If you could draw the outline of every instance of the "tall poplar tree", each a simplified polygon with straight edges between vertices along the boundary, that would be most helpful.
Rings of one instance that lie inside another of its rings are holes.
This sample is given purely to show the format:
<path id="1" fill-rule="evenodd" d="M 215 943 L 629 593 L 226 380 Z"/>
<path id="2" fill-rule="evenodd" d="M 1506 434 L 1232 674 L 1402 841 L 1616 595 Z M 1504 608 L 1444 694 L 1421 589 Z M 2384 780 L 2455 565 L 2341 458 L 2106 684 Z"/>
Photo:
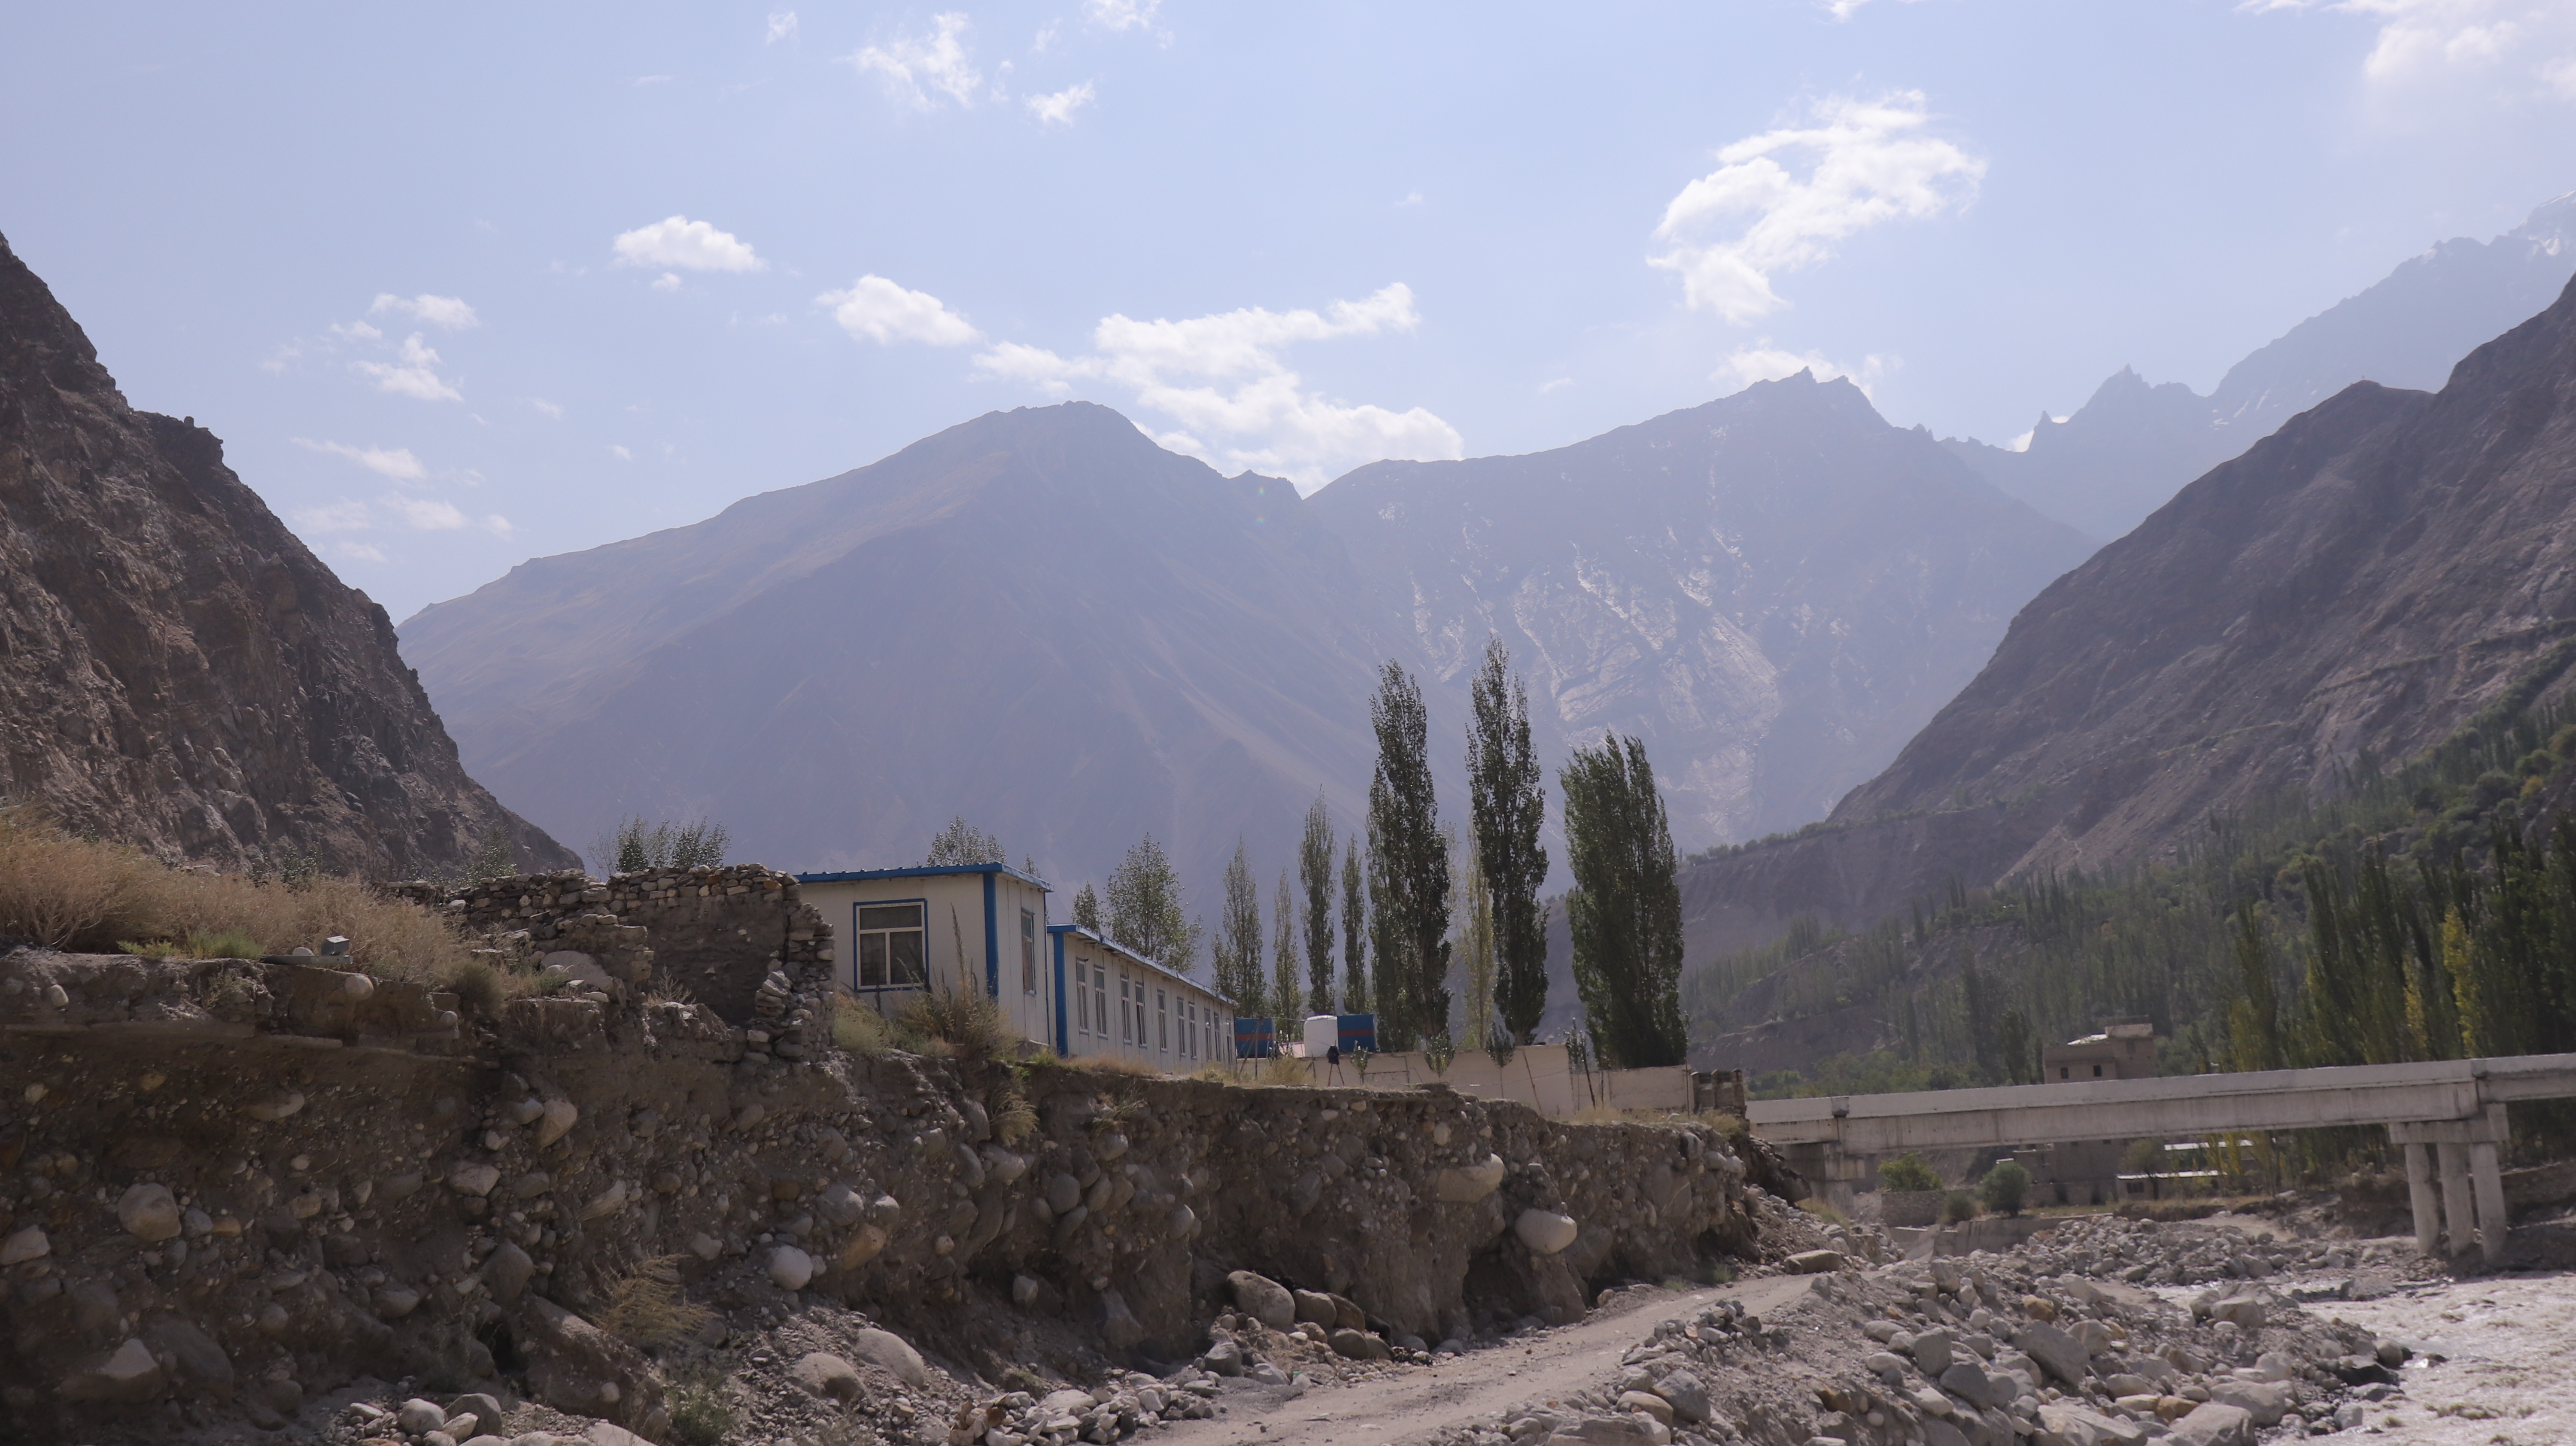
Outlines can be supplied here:
<path id="1" fill-rule="evenodd" d="M 1363 871 L 1360 864 L 1358 835 L 1354 834 L 1346 845 L 1341 875 L 1342 891 L 1343 985 L 1342 996 L 1344 1012 L 1365 1014 L 1373 1009 L 1367 958 L 1367 904 Z"/>
<path id="2" fill-rule="evenodd" d="M 1595 1061 L 1608 1069 L 1681 1064 L 1687 1057 L 1687 1034 L 1677 991 L 1684 947 L 1676 859 L 1665 810 L 1641 741 L 1612 735 L 1598 748 L 1576 748 L 1561 774 L 1568 855 L 1575 886 L 1567 895 L 1574 976 L 1585 1007 Z"/>
<path id="3" fill-rule="evenodd" d="M 1334 986 L 1332 898 L 1334 883 L 1334 835 L 1326 804 L 1320 792 L 1306 814 L 1299 850 L 1299 880 L 1303 890 L 1303 930 L 1307 979 L 1306 1008 L 1310 1014 L 1334 1012 Z"/>
<path id="4" fill-rule="evenodd" d="M 1420 1040 L 1446 1033 L 1450 999 L 1447 985 L 1449 864 L 1427 757 L 1427 717 L 1419 687 L 1397 662 L 1383 664 L 1379 689 L 1371 700 L 1371 718 L 1379 750 L 1369 794 L 1369 853 L 1380 1038 L 1388 1049 L 1410 1049 Z"/>
<path id="5" fill-rule="evenodd" d="M 1251 876 L 1245 847 L 1240 839 L 1224 876 L 1223 899 L 1212 949 L 1216 991 L 1231 1000 L 1239 1014 L 1251 1018 L 1265 1014 L 1261 926 L 1257 890 Z"/>
<path id="6" fill-rule="evenodd" d="M 1532 746 L 1525 686 L 1509 669 L 1508 653 L 1498 638 L 1491 638 L 1471 690 L 1472 713 L 1468 752 L 1472 830 L 1477 860 L 1490 900 L 1496 973 L 1494 996 L 1503 1024 L 1520 1044 L 1532 1043 L 1547 1003 L 1546 945 L 1547 909 L 1537 899 L 1548 870 L 1548 855 L 1541 841 L 1547 803 L 1541 769 Z"/>
<path id="7" fill-rule="evenodd" d="M 1303 995 L 1296 923 L 1296 904 L 1291 890 L 1288 871 L 1282 869 L 1275 896 L 1274 976 L 1270 1002 L 1281 1031 L 1287 1031 L 1290 1020 L 1303 1020 Z"/>

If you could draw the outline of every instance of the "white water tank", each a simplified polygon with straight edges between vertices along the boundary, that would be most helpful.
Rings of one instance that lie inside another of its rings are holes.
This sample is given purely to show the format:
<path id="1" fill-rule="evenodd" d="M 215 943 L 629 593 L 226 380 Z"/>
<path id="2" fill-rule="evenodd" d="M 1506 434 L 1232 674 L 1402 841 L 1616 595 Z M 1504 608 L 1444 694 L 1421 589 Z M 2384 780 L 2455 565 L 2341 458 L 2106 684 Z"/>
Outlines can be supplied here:
<path id="1" fill-rule="evenodd" d="M 1305 1058 L 1321 1060 L 1326 1057 L 1327 1051 L 1337 1048 L 1339 1035 L 1338 1017 L 1330 1013 L 1308 1016 L 1304 1023 L 1303 1038 Z"/>

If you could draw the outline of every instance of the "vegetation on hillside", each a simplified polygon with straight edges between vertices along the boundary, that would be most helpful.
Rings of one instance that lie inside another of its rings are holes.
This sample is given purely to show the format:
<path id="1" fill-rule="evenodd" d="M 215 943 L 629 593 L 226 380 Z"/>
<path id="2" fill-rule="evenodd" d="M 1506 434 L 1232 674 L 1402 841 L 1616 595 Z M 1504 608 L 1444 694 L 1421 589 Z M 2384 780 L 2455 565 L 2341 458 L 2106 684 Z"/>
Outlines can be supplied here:
<path id="1" fill-rule="evenodd" d="M 1564 803 L 1566 847 L 1574 884 L 1565 897 L 1570 932 L 1572 971 L 1584 1006 L 1593 1058 L 1607 1069 L 1683 1064 L 1689 1046 L 1678 990 L 1683 951 L 1683 923 L 1668 817 L 1641 740 L 1613 735 L 1597 748 L 1577 747 L 1559 777 Z"/>
<path id="2" fill-rule="evenodd" d="M 1849 1092 L 2031 1081 L 2040 1043 L 2090 1033 L 2104 1016 L 2145 1015 L 2158 1027 L 2166 1073 L 2368 1063 L 2576 1049 L 2576 816 L 2570 816 L 2576 708 L 2538 696 L 2576 657 L 2564 644 L 2511 691 L 2425 755 L 2396 768 L 2361 760 L 2316 796 L 2273 797 L 2210 823 L 2204 836 L 2157 864 L 2113 876 L 2072 872 L 1929 900 L 1856 936 L 1801 922 L 1780 943 L 1720 957 L 1688 978 L 1683 997 L 1703 1038 L 1746 1016 L 1802 1017 L 1856 1007 L 1883 1021 L 1897 1048 L 1755 1082 L 1764 1093 Z"/>

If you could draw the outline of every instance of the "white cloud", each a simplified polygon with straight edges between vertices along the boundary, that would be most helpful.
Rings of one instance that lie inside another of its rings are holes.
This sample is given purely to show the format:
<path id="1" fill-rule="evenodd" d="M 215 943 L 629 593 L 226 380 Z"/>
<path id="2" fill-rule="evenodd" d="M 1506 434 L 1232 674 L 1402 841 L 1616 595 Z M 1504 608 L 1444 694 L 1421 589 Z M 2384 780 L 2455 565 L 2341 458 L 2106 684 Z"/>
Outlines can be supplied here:
<path id="1" fill-rule="evenodd" d="M 1420 322 L 1409 287 L 1397 282 L 1360 301 L 1336 301 L 1320 313 L 1306 308 L 1277 314 L 1260 307 L 1183 320 L 1138 321 L 1116 314 L 1096 325 L 1091 355 L 1069 358 L 1026 344 L 1002 342 L 976 358 L 977 368 L 989 375 L 1026 382 L 1052 395 L 1068 395 L 1078 380 L 1098 380 L 1131 392 L 1137 404 L 1174 419 L 1177 428 L 1154 436 L 1166 446 L 1241 467 L 1285 475 L 1309 489 L 1360 463 L 1386 458 L 1438 459 L 1463 457 L 1463 441 L 1456 429 L 1423 407 L 1397 412 L 1371 404 L 1349 405 L 1309 389 L 1279 356 L 1292 343 L 1410 331 Z"/>
<path id="2" fill-rule="evenodd" d="M 383 331 L 363 321 L 357 321 L 344 325 L 336 323 L 331 324 L 329 329 L 334 335 L 353 340 L 380 340 L 383 336 Z"/>
<path id="3" fill-rule="evenodd" d="M 369 309 L 369 315 L 392 313 L 405 316 L 422 323 L 451 331 L 473 329 L 482 324 L 473 307 L 459 298 L 423 294 L 409 299 L 389 294 L 379 294 Z M 365 328 L 367 335 L 377 335 L 372 328 Z"/>
<path id="4" fill-rule="evenodd" d="M 298 437 L 291 439 L 296 445 L 318 452 L 344 457 L 382 476 L 399 481 L 421 480 L 426 474 L 423 465 L 408 449 L 363 448 L 335 441 L 319 441 Z"/>
<path id="5" fill-rule="evenodd" d="M 498 514 L 488 514 L 476 524 L 481 529 L 498 537 L 507 538 L 515 533 L 515 527 L 507 518 Z"/>
<path id="6" fill-rule="evenodd" d="M 1071 125 L 1076 110 L 1096 99 L 1094 86 L 1087 81 L 1054 94 L 1030 96 L 1025 99 L 1026 108 L 1044 124 Z"/>
<path id="7" fill-rule="evenodd" d="M 1775 347 L 1766 336 L 1750 347 L 1740 348 L 1728 356 L 1711 375 L 1710 380 L 1732 392 L 1762 381 L 1791 377 L 1802 371 L 1811 372 L 1819 382 L 1848 377 L 1866 395 L 1874 395 L 1873 388 L 1895 364 L 1891 359 L 1877 354 L 1868 354 L 1858 368 L 1848 368 L 1812 351 L 1801 353 Z"/>
<path id="8" fill-rule="evenodd" d="M 344 561 L 368 562 L 381 564 L 390 561 L 388 554 L 381 548 L 372 544 L 342 540 L 334 543 L 328 550 L 336 557 Z"/>
<path id="9" fill-rule="evenodd" d="M 562 405 L 542 398 L 531 398 L 531 404 L 534 409 L 552 420 L 561 420 L 566 413 Z"/>
<path id="10" fill-rule="evenodd" d="M 861 73 L 882 75 L 890 92 L 924 112 L 937 108 L 939 94 L 954 100 L 962 107 L 972 107 L 984 81 L 981 73 L 970 61 L 962 36 L 969 26 L 968 16 L 954 11 L 933 16 L 933 33 L 920 37 L 899 35 L 883 45 L 870 45 L 844 59 Z"/>
<path id="11" fill-rule="evenodd" d="M 685 270 L 736 272 L 765 271 L 767 264 L 747 242 L 706 222 L 689 220 L 685 215 L 673 215 L 663 220 L 619 234 L 611 244 L 619 264 L 672 271 Z"/>
<path id="12" fill-rule="evenodd" d="M 783 40 L 794 42 L 799 38 L 799 20 L 796 12 L 792 10 L 771 12 L 768 16 L 764 44 L 774 44 Z"/>
<path id="13" fill-rule="evenodd" d="M 1542 394 L 1546 394 L 1575 385 L 1575 381 L 1571 376 L 1555 378 L 1540 385 L 1538 389 Z"/>
<path id="14" fill-rule="evenodd" d="M 439 353 L 423 344 L 420 333 L 413 333 L 405 339 L 399 350 L 400 364 L 365 361 L 352 362 L 353 369 L 375 379 L 380 390 L 428 401 L 449 400 L 462 401 L 461 393 L 432 369 L 441 363 Z"/>
<path id="15" fill-rule="evenodd" d="M 1788 304 L 1773 289 L 1773 277 L 1830 257 L 1834 242 L 1889 220 L 1932 218 L 1970 201 L 1987 167 L 1955 144 L 1923 133 L 1929 119 L 1923 94 L 1908 91 L 1865 102 L 1835 96 L 1813 106 L 1810 125 L 1777 128 L 1718 151 L 1719 169 L 1688 184 L 1669 204 L 1653 235 L 1670 247 L 1649 262 L 1683 277 L 1686 305 L 1711 309 L 1733 324 L 1745 325 Z M 1801 179 L 1775 157 L 1805 158 L 1809 169 Z"/>
<path id="16" fill-rule="evenodd" d="M 1870 0 L 1826 0 L 1825 7 L 1836 21 L 1845 21 L 1865 6 Z"/>
<path id="17" fill-rule="evenodd" d="M 636 76 L 631 83 L 634 87 L 641 88 L 665 84 L 675 79 L 673 75 L 663 74 Z"/>
<path id="18" fill-rule="evenodd" d="M 1035 34 L 1031 47 L 1031 51 L 1041 53 L 1047 50 L 1057 36 L 1061 22 L 1056 20 L 1051 20 Z"/>
<path id="19" fill-rule="evenodd" d="M 373 519 L 364 501 L 348 500 L 311 508 L 299 509 L 290 515 L 298 534 L 327 535 L 372 530 Z"/>
<path id="20" fill-rule="evenodd" d="M 870 274 L 860 277 L 849 289 L 819 294 L 815 304 L 832 307 L 835 321 L 854 338 L 873 340 L 883 345 L 912 340 L 936 346 L 955 346 L 979 340 L 980 332 L 931 294 L 907 289 L 881 276 Z"/>
<path id="21" fill-rule="evenodd" d="M 2559 99 L 2576 99 L 2576 5 L 2564 0 L 2243 0 L 2238 10 L 2256 13 L 2312 10 L 2361 17 L 2378 25 L 2375 43 L 2363 63 L 2364 77 L 2381 85 L 2491 79 L 2496 70 L 2528 74 Z"/>
<path id="22" fill-rule="evenodd" d="M 395 494 L 383 499 L 385 504 L 413 528 L 421 530 L 460 530 L 472 525 L 470 519 L 453 505 L 442 500 L 410 497 Z"/>
<path id="23" fill-rule="evenodd" d="M 1149 26 L 1159 8 L 1160 0 L 1086 0 L 1084 7 L 1085 18 L 1091 23 L 1118 32 Z"/>
<path id="24" fill-rule="evenodd" d="M 652 290 L 667 293 L 675 292 L 682 287 L 682 280 L 676 273 L 666 272 L 650 284 Z"/>
<path id="25" fill-rule="evenodd" d="M 611 444 L 608 449 L 611 454 L 622 461 L 631 461 L 633 454 L 626 446 L 615 444 Z"/>

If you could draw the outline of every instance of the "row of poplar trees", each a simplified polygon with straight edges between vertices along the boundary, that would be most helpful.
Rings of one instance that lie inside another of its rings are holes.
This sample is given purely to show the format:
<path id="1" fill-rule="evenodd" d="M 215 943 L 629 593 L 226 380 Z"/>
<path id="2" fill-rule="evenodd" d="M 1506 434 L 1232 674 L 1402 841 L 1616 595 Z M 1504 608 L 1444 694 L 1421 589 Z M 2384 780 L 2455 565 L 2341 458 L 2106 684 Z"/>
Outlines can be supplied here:
<path id="1" fill-rule="evenodd" d="M 1381 1049 L 1484 1047 L 1502 1059 L 1515 1045 L 1534 1043 L 1547 1007 L 1546 942 L 1550 907 L 1538 897 L 1550 864 L 1544 842 L 1547 794 L 1530 735 L 1526 690 L 1496 638 L 1472 682 L 1467 751 L 1470 820 L 1464 844 L 1441 820 L 1429 759 L 1429 724 L 1419 685 L 1397 662 L 1385 663 L 1369 707 L 1378 754 L 1369 789 L 1365 836 L 1338 840 L 1320 796 L 1304 818 L 1295 886 L 1283 870 L 1275 896 L 1267 971 L 1258 890 L 1240 842 L 1227 871 L 1213 946 L 1216 986 L 1247 1016 L 1375 1012 Z M 1641 742 L 1613 736 L 1597 747 L 1576 749 L 1559 776 L 1573 888 L 1565 895 L 1575 978 L 1585 1012 L 1590 1058 L 1609 1068 L 1681 1063 L 1687 1044 L 1678 996 L 1683 931 L 1669 823 Z M 1462 964 L 1467 996 L 1458 1039 L 1453 1039 L 1451 980 Z"/>

